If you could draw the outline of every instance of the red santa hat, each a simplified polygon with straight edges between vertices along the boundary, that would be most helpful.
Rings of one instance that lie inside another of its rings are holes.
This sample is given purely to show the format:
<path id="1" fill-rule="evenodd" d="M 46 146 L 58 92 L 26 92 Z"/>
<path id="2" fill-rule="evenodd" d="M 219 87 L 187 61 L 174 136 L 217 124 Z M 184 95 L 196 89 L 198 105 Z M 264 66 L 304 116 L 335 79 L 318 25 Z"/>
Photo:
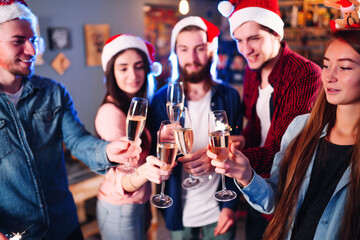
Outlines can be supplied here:
<path id="1" fill-rule="evenodd" d="M 347 0 L 339 0 L 341 1 L 337 1 L 336 3 L 341 5 L 340 9 L 341 9 L 342 12 L 347 12 L 351 11 L 355 9 L 355 5 L 349 1 Z"/>
<path id="2" fill-rule="evenodd" d="M 284 23 L 281 18 L 280 13 L 279 6 L 277 0 L 231 0 L 227 1 L 221 1 L 218 6 L 218 10 L 224 17 L 228 17 L 229 22 L 230 26 L 230 33 L 232 37 L 235 30 L 244 23 L 250 21 L 254 21 L 258 23 L 275 31 L 280 37 L 282 40 L 284 33 Z"/>
<path id="3" fill-rule="evenodd" d="M 174 27 L 172 31 L 171 40 L 171 52 L 174 53 L 175 51 L 175 46 L 177 37 L 181 30 L 188 26 L 196 26 L 200 28 L 206 32 L 207 34 L 207 40 L 209 44 L 210 42 L 209 47 L 211 52 L 216 52 L 218 47 L 218 36 L 220 33 L 219 29 L 213 24 L 206 20 L 201 17 L 195 16 L 190 16 L 180 20 Z"/>
<path id="4" fill-rule="evenodd" d="M 16 19 L 28 19 L 35 22 L 37 21 L 35 16 L 27 6 L 25 2 L 22 0 L 1 0 L 0 5 L 0 23 Z"/>
<path id="5" fill-rule="evenodd" d="M 135 48 L 140 50 L 144 52 L 148 58 L 150 65 L 151 71 L 154 76 L 160 75 L 162 70 L 161 64 L 155 61 L 155 49 L 150 43 L 143 39 L 139 37 L 128 34 L 120 34 L 111 37 L 107 40 L 103 49 L 102 55 L 101 57 L 103 70 L 106 71 L 107 64 L 110 59 L 119 52 L 131 48 Z"/>

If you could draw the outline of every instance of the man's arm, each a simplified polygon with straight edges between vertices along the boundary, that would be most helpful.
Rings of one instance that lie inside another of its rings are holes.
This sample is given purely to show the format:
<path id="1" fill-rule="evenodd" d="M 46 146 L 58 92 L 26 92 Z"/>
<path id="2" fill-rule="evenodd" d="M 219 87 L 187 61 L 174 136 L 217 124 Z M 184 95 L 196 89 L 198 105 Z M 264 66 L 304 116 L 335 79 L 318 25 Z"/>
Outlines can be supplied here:
<path id="1" fill-rule="evenodd" d="M 74 156 L 82 161 L 94 171 L 103 174 L 105 173 L 108 167 L 115 166 L 119 163 L 125 163 L 129 157 L 137 158 L 141 150 L 139 143 L 131 144 L 127 140 L 123 139 L 116 141 L 110 143 L 96 138 L 88 132 L 78 118 L 70 95 L 65 88 L 61 87 L 62 107 L 62 114 L 61 127 L 63 139 L 67 148 L 69 149 Z"/>

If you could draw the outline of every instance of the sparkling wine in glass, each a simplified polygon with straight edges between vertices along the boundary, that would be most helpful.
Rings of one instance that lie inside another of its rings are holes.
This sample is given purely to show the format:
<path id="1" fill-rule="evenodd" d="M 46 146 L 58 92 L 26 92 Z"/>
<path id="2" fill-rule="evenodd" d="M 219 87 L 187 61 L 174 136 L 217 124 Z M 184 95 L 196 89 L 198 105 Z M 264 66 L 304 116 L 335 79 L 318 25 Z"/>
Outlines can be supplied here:
<path id="1" fill-rule="evenodd" d="M 173 123 L 178 122 L 184 107 L 184 99 L 185 99 L 183 83 L 178 80 L 174 80 L 176 81 L 171 81 L 168 83 L 167 96 L 167 100 L 166 107 L 169 120 Z"/>
<path id="2" fill-rule="evenodd" d="M 173 125 L 169 120 L 165 120 L 161 122 L 160 128 L 158 133 L 157 146 L 157 156 L 162 162 L 166 163 L 166 167 L 162 168 L 167 170 L 173 167 L 177 154 L 178 148 L 173 135 Z M 158 208 L 166 208 L 170 207 L 173 203 L 172 198 L 164 194 L 165 182 L 161 182 L 161 193 L 153 196 L 150 200 L 152 205 Z"/>
<path id="3" fill-rule="evenodd" d="M 189 112 L 187 107 L 184 107 L 182 112 L 180 116 L 178 124 L 174 131 L 175 138 L 181 153 L 184 155 L 190 154 L 192 152 L 194 140 L 194 134 L 192 126 L 192 124 Z M 201 186 L 203 182 L 203 179 L 199 177 L 194 176 L 190 174 L 188 178 L 185 179 L 182 183 L 182 187 L 187 190 L 195 189 Z"/>
<path id="4" fill-rule="evenodd" d="M 228 122 L 226 112 L 222 110 L 216 110 L 218 111 L 213 111 L 209 113 L 208 120 L 209 138 L 211 151 L 218 155 L 217 161 L 224 161 L 228 158 L 229 150 L 229 142 L 230 134 Z M 237 194 L 233 191 L 226 189 L 225 180 L 225 176 L 221 173 L 222 189 L 214 194 L 214 198 L 218 201 L 227 202 L 225 201 L 230 201 L 236 198 Z"/>
<path id="5" fill-rule="evenodd" d="M 136 141 L 141 135 L 143 131 L 145 126 L 148 106 L 148 100 L 143 98 L 137 97 L 133 97 L 128 112 L 126 120 L 126 135 L 129 141 Z M 133 175 L 136 170 L 136 168 L 132 166 L 131 157 L 125 164 L 121 165 L 116 168 L 117 171 L 129 175 Z"/>

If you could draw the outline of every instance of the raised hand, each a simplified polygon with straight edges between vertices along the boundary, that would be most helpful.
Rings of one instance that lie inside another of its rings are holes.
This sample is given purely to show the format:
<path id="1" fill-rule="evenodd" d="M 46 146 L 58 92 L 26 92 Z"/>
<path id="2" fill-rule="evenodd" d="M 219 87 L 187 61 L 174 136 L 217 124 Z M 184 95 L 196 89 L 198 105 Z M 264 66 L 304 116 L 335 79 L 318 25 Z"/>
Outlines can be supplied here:
<path id="1" fill-rule="evenodd" d="M 159 184 L 163 181 L 167 180 L 168 179 L 171 172 L 171 169 L 166 169 L 167 165 L 159 159 L 154 156 L 148 156 L 145 163 L 138 168 L 139 175 L 142 176 L 148 180 L 157 184 Z"/>
<path id="2" fill-rule="evenodd" d="M 139 158 L 140 154 L 142 150 L 140 146 L 142 140 L 138 139 L 135 141 L 131 142 L 125 137 L 123 137 L 118 140 L 109 143 L 106 147 L 106 153 L 108 158 L 110 162 L 118 163 L 122 163 L 125 164 L 128 160 L 130 158 L 134 159 L 136 162 Z"/>
<path id="3" fill-rule="evenodd" d="M 245 146 L 246 141 L 244 136 L 242 135 L 231 135 L 230 137 L 230 141 L 234 144 L 237 149 L 243 149 Z"/>
<path id="4" fill-rule="evenodd" d="M 243 186 L 247 186 L 251 182 L 253 175 L 253 171 L 251 167 L 248 159 L 241 151 L 236 149 L 235 145 L 231 142 L 229 150 L 229 158 L 223 162 L 215 160 L 217 158 L 217 154 L 213 153 L 208 146 L 207 156 L 212 159 L 211 163 L 215 168 L 215 172 L 225 175 L 229 177 L 234 178 Z"/>
<path id="5" fill-rule="evenodd" d="M 214 171 L 214 167 L 210 164 L 211 160 L 206 154 L 207 149 L 206 148 L 202 148 L 195 152 L 179 158 L 178 161 L 183 163 L 184 170 L 187 172 L 196 176 L 203 175 L 209 173 L 213 173 Z"/>

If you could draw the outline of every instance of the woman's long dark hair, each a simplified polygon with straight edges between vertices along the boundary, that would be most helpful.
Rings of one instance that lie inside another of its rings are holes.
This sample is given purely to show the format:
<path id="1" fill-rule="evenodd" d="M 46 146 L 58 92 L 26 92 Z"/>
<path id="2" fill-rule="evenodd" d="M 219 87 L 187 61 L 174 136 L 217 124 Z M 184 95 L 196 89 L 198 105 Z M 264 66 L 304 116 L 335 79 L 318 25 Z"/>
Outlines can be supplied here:
<path id="1" fill-rule="evenodd" d="M 264 234 L 264 239 L 279 240 L 285 239 L 290 229 L 295 217 L 295 212 L 299 191 L 315 150 L 322 131 L 327 123 L 329 132 L 334 125 L 336 118 L 336 110 L 337 106 L 329 103 L 326 99 L 325 91 L 322 89 L 313 109 L 306 125 L 300 133 L 291 143 L 287 149 L 286 153 L 280 167 L 277 200 L 274 216 Z M 350 160 L 351 172 L 343 218 L 340 226 L 339 239 L 346 240 L 360 239 L 360 133 L 359 129 L 360 125 L 360 118 L 357 124 L 357 133 L 353 153 Z M 340 30 L 334 33 L 331 41 L 335 39 L 340 39 L 346 42 L 355 50 L 360 54 L 360 30 L 349 29 L 345 30 Z"/>
<path id="2" fill-rule="evenodd" d="M 125 92 L 120 89 L 116 81 L 114 70 L 114 63 L 117 57 L 125 51 L 130 49 L 136 51 L 142 58 L 144 62 L 145 79 L 143 84 L 139 91 L 134 96 L 142 97 L 146 97 L 147 85 L 147 77 L 150 72 L 150 64 L 146 54 L 142 51 L 136 48 L 129 48 L 115 54 L 112 58 L 108 61 L 105 73 L 106 87 L 107 91 L 103 100 L 102 104 L 107 103 L 111 103 L 115 105 L 119 108 L 126 114 L 131 103 L 131 99 L 127 96 Z"/>

